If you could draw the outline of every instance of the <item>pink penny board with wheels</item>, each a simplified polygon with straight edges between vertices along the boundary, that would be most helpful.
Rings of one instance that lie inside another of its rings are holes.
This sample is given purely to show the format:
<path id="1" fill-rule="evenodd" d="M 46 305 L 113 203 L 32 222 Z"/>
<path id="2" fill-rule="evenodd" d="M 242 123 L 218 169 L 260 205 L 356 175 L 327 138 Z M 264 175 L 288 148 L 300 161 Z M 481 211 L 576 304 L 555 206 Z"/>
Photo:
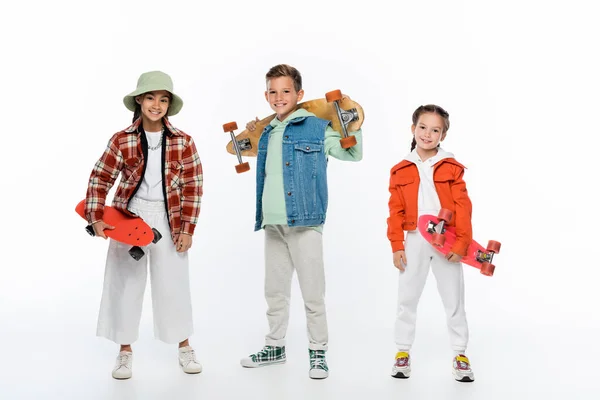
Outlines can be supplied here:
<path id="1" fill-rule="evenodd" d="M 452 218 L 452 212 L 443 208 L 437 216 L 431 215 L 423 215 L 419 218 L 417 226 L 420 233 L 433 247 L 443 255 L 447 255 L 450 251 L 456 240 L 456 231 L 454 227 L 444 225 Z M 485 248 L 473 239 L 467 250 L 467 254 L 459 262 L 475 267 L 480 270 L 483 275 L 492 276 L 496 267 L 491 263 L 494 255 L 499 252 L 501 244 L 500 242 L 490 240 L 487 247 Z"/>

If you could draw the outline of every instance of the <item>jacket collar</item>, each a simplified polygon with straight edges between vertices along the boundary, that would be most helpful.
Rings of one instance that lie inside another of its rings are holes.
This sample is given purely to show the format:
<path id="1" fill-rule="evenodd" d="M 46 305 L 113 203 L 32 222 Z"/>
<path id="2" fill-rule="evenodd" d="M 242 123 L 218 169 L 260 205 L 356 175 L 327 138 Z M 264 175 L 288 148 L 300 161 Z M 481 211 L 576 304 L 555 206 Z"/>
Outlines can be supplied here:
<path id="1" fill-rule="evenodd" d="M 445 163 L 448 163 L 457 166 L 461 168 L 466 169 L 466 167 L 460 163 L 455 159 L 451 153 L 445 153 L 443 158 L 438 161 L 434 164 L 434 170 L 440 166 Z M 415 164 L 415 163 L 408 155 L 407 158 L 403 160 L 392 168 L 391 173 L 395 173 L 397 171 L 401 169 L 409 166 Z"/>

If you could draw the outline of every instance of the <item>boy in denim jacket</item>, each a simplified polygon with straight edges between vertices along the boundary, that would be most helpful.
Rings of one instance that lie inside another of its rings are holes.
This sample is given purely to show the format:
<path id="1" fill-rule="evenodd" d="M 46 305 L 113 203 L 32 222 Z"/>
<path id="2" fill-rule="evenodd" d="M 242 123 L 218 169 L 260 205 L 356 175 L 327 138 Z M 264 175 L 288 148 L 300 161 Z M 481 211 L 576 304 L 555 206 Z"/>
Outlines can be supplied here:
<path id="1" fill-rule="evenodd" d="M 272 67 L 266 75 L 267 90 L 264 96 L 277 115 L 264 130 L 259 141 L 257 164 L 256 218 L 255 231 L 265 228 L 265 295 L 268 307 L 267 316 L 270 330 L 266 337 L 263 349 L 241 360 L 241 365 L 245 367 L 257 367 L 286 362 L 285 339 L 289 316 L 289 304 L 293 271 L 296 270 L 306 312 L 310 363 L 309 377 L 315 379 L 327 378 L 329 374 L 325 356 L 328 344 L 328 334 L 325 304 L 325 281 L 322 242 L 322 227 L 325 222 L 328 198 L 326 169 L 329 155 L 344 161 L 360 161 L 362 157 L 362 134 L 361 130 L 351 133 L 356 136 L 357 144 L 349 149 L 342 149 L 340 142 L 341 135 L 332 129 L 329 121 L 318 118 L 313 114 L 296 106 L 304 96 L 301 74 L 293 67 L 283 64 Z M 246 125 L 249 130 L 255 130 L 255 120 Z"/>

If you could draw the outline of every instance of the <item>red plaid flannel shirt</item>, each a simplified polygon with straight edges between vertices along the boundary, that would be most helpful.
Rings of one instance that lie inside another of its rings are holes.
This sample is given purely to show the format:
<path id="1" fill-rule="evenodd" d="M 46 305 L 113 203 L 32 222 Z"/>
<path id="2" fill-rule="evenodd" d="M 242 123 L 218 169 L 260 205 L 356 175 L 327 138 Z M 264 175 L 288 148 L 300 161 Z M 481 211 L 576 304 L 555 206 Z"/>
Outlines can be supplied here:
<path id="1" fill-rule="evenodd" d="M 174 242 L 179 234 L 184 233 L 192 235 L 197 223 L 203 191 L 203 179 L 202 166 L 192 137 L 172 126 L 165 117 L 166 146 L 163 146 L 164 158 L 164 189 L 166 193 L 166 205 L 172 237 Z M 100 159 L 96 163 L 90 175 L 86 197 L 85 214 L 90 224 L 102 219 L 107 194 L 121 172 L 121 178 L 111 206 L 131 215 L 127 209 L 128 203 L 143 177 L 144 163 L 142 148 L 141 133 L 138 129 L 141 123 L 141 117 L 127 128 L 113 135 Z"/>

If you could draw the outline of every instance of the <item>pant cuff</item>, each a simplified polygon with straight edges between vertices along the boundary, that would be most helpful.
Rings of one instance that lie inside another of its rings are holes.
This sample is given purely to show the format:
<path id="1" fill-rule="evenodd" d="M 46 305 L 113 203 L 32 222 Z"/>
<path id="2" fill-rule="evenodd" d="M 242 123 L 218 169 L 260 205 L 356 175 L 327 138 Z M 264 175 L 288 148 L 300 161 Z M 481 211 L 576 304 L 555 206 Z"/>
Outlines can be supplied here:
<path id="1" fill-rule="evenodd" d="M 267 339 L 266 338 L 265 343 L 266 346 L 283 347 L 286 345 L 286 340 L 284 339 L 275 340 L 271 339 Z"/>
<path id="2" fill-rule="evenodd" d="M 138 340 L 138 336 L 129 336 L 119 335 L 112 332 L 101 331 L 99 330 L 96 335 L 97 337 L 101 337 L 113 342 L 116 344 L 121 345 L 132 344 Z"/>
<path id="3" fill-rule="evenodd" d="M 325 342 L 325 344 L 313 343 L 309 343 L 309 349 L 312 350 L 322 350 L 326 351 L 328 350 L 328 346 Z"/>
<path id="4" fill-rule="evenodd" d="M 167 344 L 178 344 L 189 338 L 193 335 L 193 329 L 189 331 L 189 332 L 182 335 L 174 336 L 176 335 L 165 335 L 155 334 L 155 339 Z"/>

